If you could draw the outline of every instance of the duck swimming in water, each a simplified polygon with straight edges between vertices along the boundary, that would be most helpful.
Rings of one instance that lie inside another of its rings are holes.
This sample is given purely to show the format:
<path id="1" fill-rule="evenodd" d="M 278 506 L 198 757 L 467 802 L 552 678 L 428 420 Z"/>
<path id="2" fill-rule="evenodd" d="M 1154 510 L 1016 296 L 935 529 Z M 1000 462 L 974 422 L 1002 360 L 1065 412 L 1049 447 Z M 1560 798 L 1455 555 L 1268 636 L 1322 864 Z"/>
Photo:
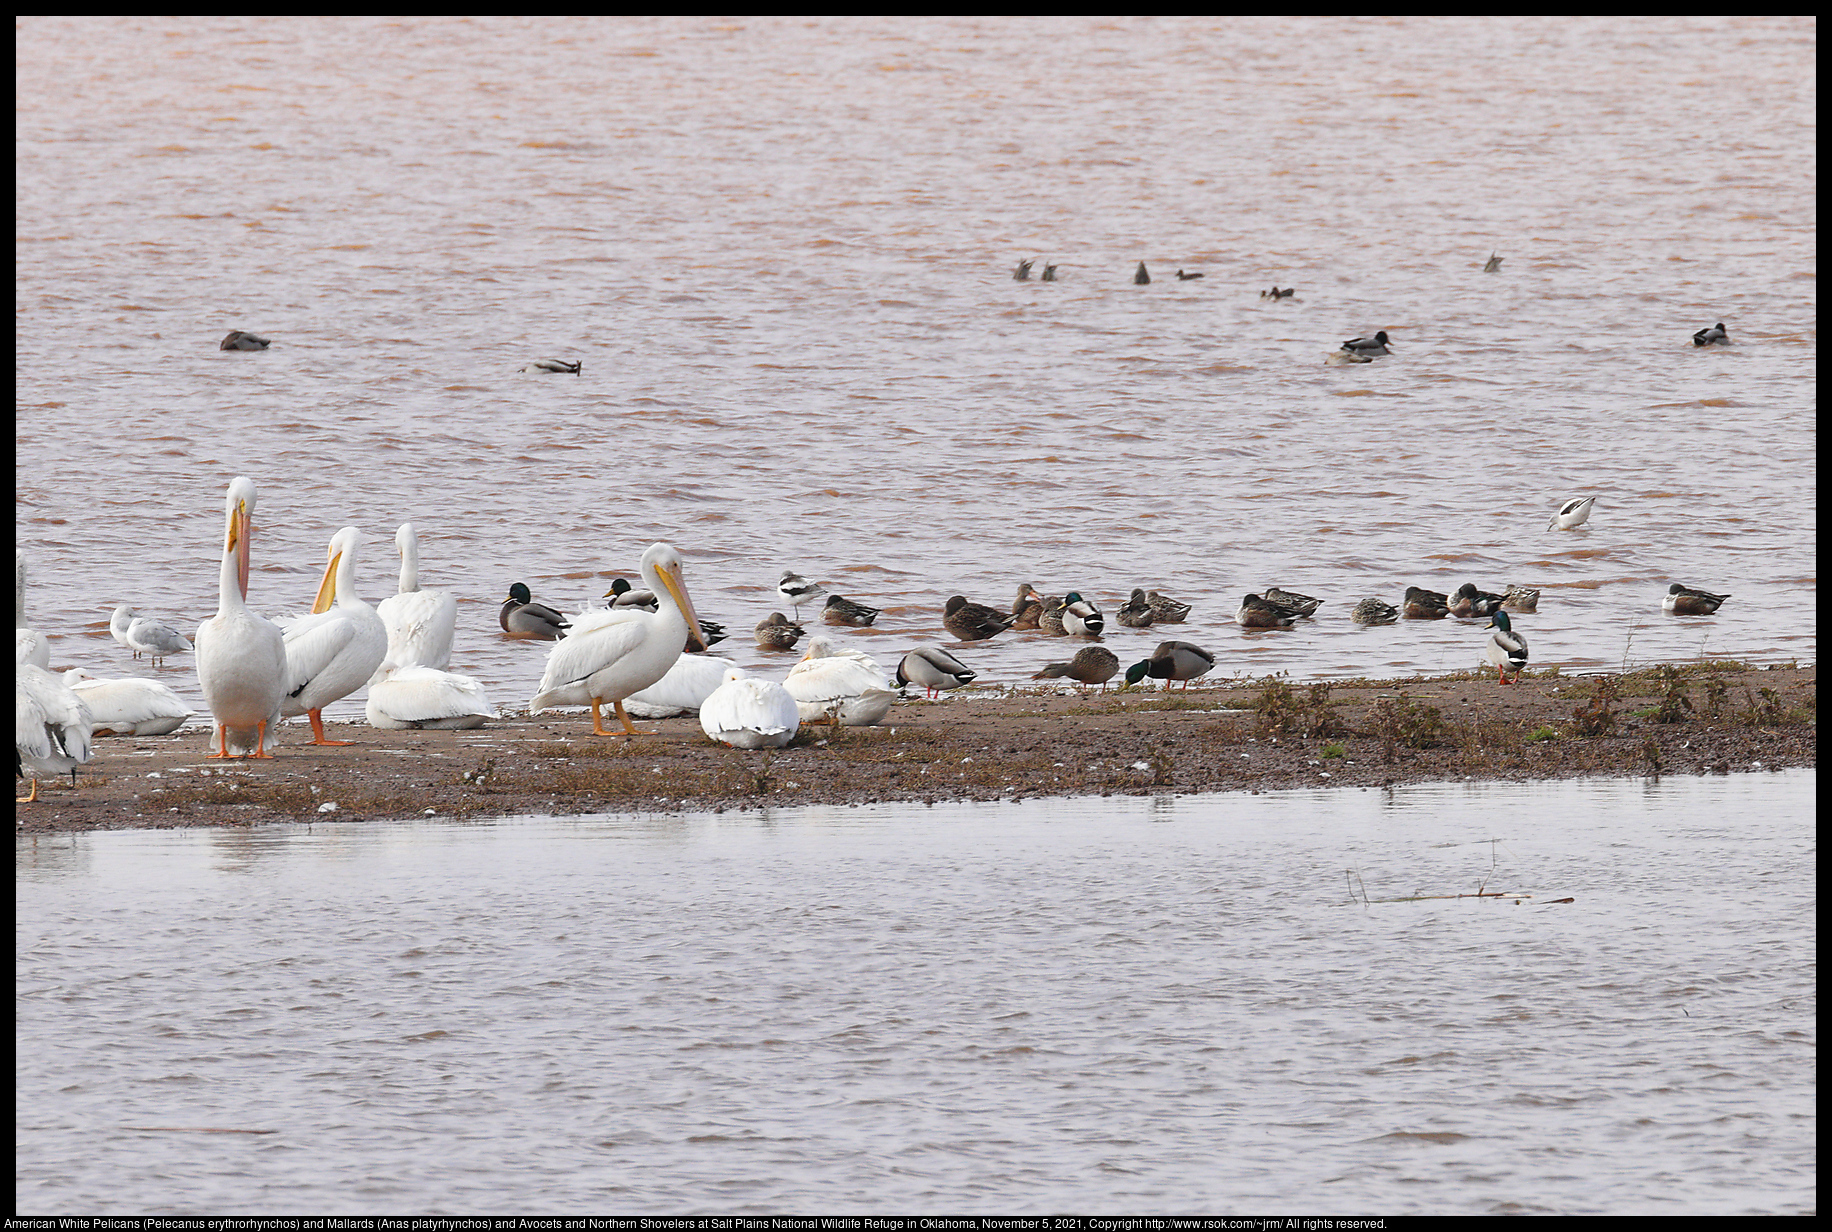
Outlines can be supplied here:
<path id="1" fill-rule="evenodd" d="M 1450 612 L 1461 617 L 1478 617 L 1489 616 L 1500 609 L 1506 596 L 1481 591 L 1472 583 L 1464 583 L 1452 596 L 1449 605 Z"/>
<path id="2" fill-rule="evenodd" d="M 1386 332 L 1382 330 L 1373 335 L 1354 338 L 1344 341 L 1341 349 L 1359 356 L 1370 357 L 1389 354 L 1390 340 Z"/>
<path id="3" fill-rule="evenodd" d="M 518 370 L 524 373 L 561 373 L 579 375 L 582 370 L 582 361 L 572 362 L 551 358 L 544 358 L 532 361 Z"/>
<path id="4" fill-rule="evenodd" d="M 1728 345 L 1729 341 L 1724 323 L 1720 321 L 1712 327 L 1698 331 L 1693 336 L 1694 345 L 1700 347 L 1712 345 Z"/>
<path id="5" fill-rule="evenodd" d="M 1016 618 L 1008 613 L 1001 613 L 990 607 L 969 602 L 963 595 L 951 596 L 945 606 L 943 623 L 946 630 L 964 642 L 986 640 L 1010 628 Z"/>
<path id="6" fill-rule="evenodd" d="M 1246 628 L 1291 628 L 1298 617 L 1293 611 L 1279 604 L 1270 602 L 1257 594 L 1249 593 L 1244 598 L 1236 614 L 1237 623 Z"/>
<path id="7" fill-rule="evenodd" d="M 1448 596 L 1440 592 L 1434 592 L 1410 585 L 1405 592 L 1402 605 L 1404 614 L 1408 619 L 1442 619 L 1449 615 Z"/>
<path id="8" fill-rule="evenodd" d="M 218 350 L 227 351 L 253 351 L 267 349 L 270 345 L 270 339 L 251 333 L 235 329 L 223 338 Z"/>
<path id="9" fill-rule="evenodd" d="M 1358 602 L 1351 612 L 1351 619 L 1356 623 L 1367 625 L 1382 625 L 1395 623 L 1400 615 L 1397 608 L 1376 598 L 1369 597 Z"/>
<path id="10" fill-rule="evenodd" d="M 1679 615 L 1714 615 L 1720 607 L 1730 596 L 1691 588 L 1674 582 L 1663 600 L 1663 611 L 1668 614 Z"/>
<path id="11" fill-rule="evenodd" d="M 525 583 L 517 582 L 510 586 L 507 597 L 499 611 L 499 623 L 504 632 L 513 637 L 543 640 L 556 640 L 564 637 L 571 622 L 560 613 L 549 607 L 532 601 L 531 592 Z"/>

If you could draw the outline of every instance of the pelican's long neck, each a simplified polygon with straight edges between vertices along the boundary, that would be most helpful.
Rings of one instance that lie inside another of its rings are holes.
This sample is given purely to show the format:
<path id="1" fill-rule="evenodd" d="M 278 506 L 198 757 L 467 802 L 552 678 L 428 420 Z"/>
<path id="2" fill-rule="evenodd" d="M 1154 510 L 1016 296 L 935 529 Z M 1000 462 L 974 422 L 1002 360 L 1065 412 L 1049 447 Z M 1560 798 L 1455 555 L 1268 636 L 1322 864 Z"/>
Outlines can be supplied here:
<path id="1" fill-rule="evenodd" d="M 238 511 L 232 510 L 229 515 L 219 581 L 219 615 L 245 611 L 246 581 L 249 545 L 246 525 L 239 525 Z"/>
<path id="2" fill-rule="evenodd" d="M 704 636 L 700 629 L 690 596 L 674 576 L 665 575 L 645 554 L 642 564 L 642 574 L 649 589 L 658 599 L 658 615 L 680 625 L 684 646 L 689 637 L 697 639 L 704 645 Z"/>
<path id="3" fill-rule="evenodd" d="M 398 593 L 412 593 L 419 590 L 417 536 L 410 526 L 404 526 L 397 539 L 401 562 L 398 587 Z"/>

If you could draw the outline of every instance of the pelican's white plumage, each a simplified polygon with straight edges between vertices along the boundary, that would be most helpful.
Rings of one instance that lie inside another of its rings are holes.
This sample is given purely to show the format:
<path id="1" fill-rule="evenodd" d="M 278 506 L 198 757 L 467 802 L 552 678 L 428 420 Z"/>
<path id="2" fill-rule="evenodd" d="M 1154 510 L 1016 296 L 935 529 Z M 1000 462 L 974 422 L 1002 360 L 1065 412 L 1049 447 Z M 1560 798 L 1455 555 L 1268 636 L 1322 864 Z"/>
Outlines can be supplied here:
<path id="1" fill-rule="evenodd" d="M 784 747 L 796 737 L 800 722 L 798 703 L 782 684 L 749 675 L 735 665 L 725 672 L 721 685 L 706 698 L 698 710 L 702 730 L 713 741 L 744 749 Z"/>
<path id="2" fill-rule="evenodd" d="M 279 627 L 248 609 L 246 601 L 255 495 L 254 483 L 246 477 L 237 477 L 229 486 L 225 504 L 226 534 L 219 579 L 219 612 L 200 626 L 195 637 L 195 663 L 201 690 L 211 713 L 217 750 L 210 757 L 230 757 L 231 732 L 243 756 L 267 757 L 275 739 L 287 674 L 286 647 Z"/>
<path id="3" fill-rule="evenodd" d="M 726 671 L 739 665 L 727 658 L 696 654 L 681 654 L 660 680 L 626 698 L 624 704 L 627 712 L 640 718 L 664 718 L 697 712 L 705 699 L 723 683 Z"/>
<path id="4" fill-rule="evenodd" d="M 135 656 L 146 655 L 157 668 L 159 658 L 189 652 L 192 648 L 191 642 L 174 629 L 157 620 L 142 615 L 128 607 L 130 618 L 125 634 L 125 643 Z"/>
<path id="5" fill-rule="evenodd" d="M 642 577 L 661 603 L 654 614 L 638 608 L 606 608 L 578 616 L 564 639 L 553 644 L 539 689 L 530 702 L 530 712 L 553 706 L 586 705 L 592 709 L 594 735 L 615 735 L 602 726 L 601 704 L 610 702 L 629 737 L 637 733 L 624 707 L 625 698 L 658 682 L 681 655 L 690 632 L 697 634 L 697 618 L 681 574 L 682 564 L 676 549 L 665 543 L 656 543 L 644 552 L 641 562 Z"/>
<path id="6" fill-rule="evenodd" d="M 866 726 L 881 723 L 898 694 L 874 659 L 860 651 L 841 648 L 828 637 L 811 638 L 805 657 L 791 669 L 783 685 L 797 702 L 803 721 L 826 721 L 848 726 Z"/>
<path id="7" fill-rule="evenodd" d="M 480 683 L 474 678 L 420 665 L 392 666 L 385 664 L 369 682 L 365 714 L 371 726 L 382 729 L 476 729 L 497 716 L 491 708 Z"/>
<path id="8" fill-rule="evenodd" d="M 314 732 L 313 744 L 333 745 L 350 743 L 325 738 L 321 709 L 361 688 L 377 670 L 388 652 L 388 633 L 378 614 L 356 594 L 355 551 L 362 539 L 357 527 L 344 527 L 333 536 L 327 548 L 327 564 L 312 613 L 287 621 L 284 633 L 287 659 L 285 696 L 281 712 L 288 717 L 308 715 Z"/>
<path id="9" fill-rule="evenodd" d="M 50 659 L 49 642 L 43 635 L 28 627 L 25 614 L 26 563 L 23 550 L 16 550 L 16 663 L 33 665 L 48 671 Z"/>
<path id="10" fill-rule="evenodd" d="M 136 677 L 100 679 L 79 668 L 72 668 L 63 674 L 63 681 L 90 710 L 93 735 L 115 734 L 137 736 L 165 735 L 175 731 L 194 713 L 172 689 L 157 680 Z"/>
<path id="11" fill-rule="evenodd" d="M 402 523 L 394 537 L 401 561 L 397 593 L 382 600 L 375 609 L 387 632 L 387 652 L 372 681 L 380 679 L 382 672 L 391 667 L 422 666 L 442 670 L 449 668 L 457 614 L 456 600 L 449 592 L 420 589 L 418 578 L 419 558 L 417 536 L 412 523 Z"/>
<path id="12" fill-rule="evenodd" d="M 33 775 L 32 794 L 19 802 L 28 802 L 36 797 L 36 776 L 69 773 L 92 758 L 90 715 L 82 700 L 58 677 L 31 663 L 16 664 L 16 749 L 21 769 Z"/>

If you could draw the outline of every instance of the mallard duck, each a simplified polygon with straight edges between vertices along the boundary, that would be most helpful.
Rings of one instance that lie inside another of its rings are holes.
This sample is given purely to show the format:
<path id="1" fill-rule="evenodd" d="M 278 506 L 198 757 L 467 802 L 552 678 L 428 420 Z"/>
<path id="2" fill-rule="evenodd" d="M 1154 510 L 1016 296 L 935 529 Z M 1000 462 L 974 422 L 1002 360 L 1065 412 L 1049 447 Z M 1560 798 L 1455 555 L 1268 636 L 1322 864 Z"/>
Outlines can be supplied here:
<path id="1" fill-rule="evenodd" d="M 1142 260 L 1138 265 L 1133 278 L 1134 285 L 1150 285 L 1151 279 L 1145 263 Z"/>
<path id="2" fill-rule="evenodd" d="M 535 359 L 518 370 L 525 373 L 581 374 L 583 361 L 572 362 L 551 358 Z"/>
<path id="3" fill-rule="evenodd" d="M 1435 592 L 1414 586 L 1408 586 L 1405 592 L 1402 605 L 1404 615 L 1411 619 L 1442 619 L 1449 614 L 1448 597 L 1440 592 Z"/>
<path id="4" fill-rule="evenodd" d="M 1357 364 L 1369 364 L 1374 362 L 1376 356 L 1340 349 L 1326 354 L 1325 361 L 1326 366 L 1341 366 Z"/>
<path id="5" fill-rule="evenodd" d="M 1480 617 L 1489 616 L 1500 609 L 1505 596 L 1479 590 L 1473 583 L 1463 583 L 1452 596 L 1448 605 L 1451 613 L 1463 617 Z"/>
<path id="6" fill-rule="evenodd" d="M 1013 624 L 1015 617 L 1008 613 L 1001 613 L 990 607 L 969 602 L 964 596 L 956 595 L 947 600 L 944 611 L 944 627 L 961 641 L 966 642 L 985 640 L 1007 630 Z"/>
<path id="7" fill-rule="evenodd" d="M 252 333 L 234 329 L 226 335 L 218 347 L 221 351 L 253 351 L 267 349 L 270 345 L 270 339 Z"/>
<path id="8" fill-rule="evenodd" d="M 1069 592 L 1063 599 L 1062 623 L 1067 633 L 1080 636 L 1098 637 L 1104 629 L 1104 617 L 1095 604 L 1083 598 L 1079 592 Z"/>
<path id="9" fill-rule="evenodd" d="M 880 609 L 849 600 L 837 594 L 829 596 L 822 612 L 823 621 L 830 624 L 855 627 L 869 627 L 881 613 Z"/>
<path id="10" fill-rule="evenodd" d="M 1281 605 L 1270 602 L 1257 594 L 1249 593 L 1244 598 L 1236 614 L 1237 623 L 1247 628 L 1288 628 L 1293 626 L 1298 617 L 1293 611 Z"/>
<path id="11" fill-rule="evenodd" d="M 1164 688 L 1168 689 L 1171 680 L 1183 681 L 1185 689 L 1189 681 L 1207 673 L 1214 666 L 1214 656 L 1196 645 L 1181 641 L 1161 642 L 1149 658 L 1133 665 L 1126 671 L 1126 683 L 1130 685 L 1138 683 L 1147 676 L 1165 681 Z"/>
<path id="12" fill-rule="evenodd" d="M 1516 683 L 1528 660 L 1528 645 L 1523 635 L 1511 629 L 1510 619 L 1506 612 L 1497 610 L 1493 613 L 1489 627 L 1495 630 L 1489 637 L 1485 651 L 1485 660 L 1496 667 L 1502 683 L 1507 684 L 1506 673 L 1510 668 L 1516 672 Z"/>
<path id="13" fill-rule="evenodd" d="M 177 730 L 193 713 L 168 686 L 149 678 L 96 679 L 81 669 L 72 668 L 63 674 L 62 681 L 89 710 L 93 735 L 116 734 L 135 736 L 166 735 Z"/>
<path id="14" fill-rule="evenodd" d="M 863 652 L 842 647 L 825 636 L 812 637 L 803 659 L 792 667 L 783 685 L 796 701 L 803 722 L 826 721 L 837 726 L 870 726 L 881 722 L 898 695 L 874 659 Z"/>
<path id="15" fill-rule="evenodd" d="M 1082 685 L 1100 685 L 1104 691 L 1104 684 L 1118 671 L 1119 663 L 1113 652 L 1104 646 L 1092 645 L 1079 650 L 1068 662 L 1047 664 L 1031 679 L 1052 679 L 1066 676 Z"/>
<path id="16" fill-rule="evenodd" d="M 92 718 L 86 705 L 58 676 L 32 663 L 20 662 L 16 664 L 16 765 L 20 776 L 32 775 L 32 789 L 28 797 L 15 797 L 18 804 L 36 800 L 38 775 L 59 775 L 69 772 L 74 786 L 77 768 L 92 759 Z"/>
<path id="17" fill-rule="evenodd" d="M 1693 336 L 1694 346 L 1723 345 L 1728 345 L 1729 340 L 1724 323 L 1720 321 L 1712 327 L 1698 331 Z"/>
<path id="18" fill-rule="evenodd" d="M 1147 628 L 1153 623 L 1155 616 L 1153 609 L 1142 588 L 1135 588 L 1132 592 L 1130 598 L 1116 609 L 1116 618 L 1122 626 L 1134 628 Z"/>
<path id="19" fill-rule="evenodd" d="M 800 575 L 790 571 L 785 571 L 776 587 L 784 599 L 790 602 L 799 621 L 799 603 L 811 600 L 827 593 L 822 585 L 809 581 Z"/>
<path id="20" fill-rule="evenodd" d="M 1042 599 L 1038 623 L 1038 630 L 1047 636 L 1067 636 L 1067 630 L 1064 620 L 1066 605 L 1065 600 L 1058 596 L 1050 596 Z"/>
<path id="21" fill-rule="evenodd" d="M 1529 613 L 1536 612 L 1541 592 L 1540 589 L 1514 584 L 1508 584 L 1503 597 L 1503 607 L 1516 612 Z"/>
<path id="22" fill-rule="evenodd" d="M 1583 524 L 1588 520 L 1596 498 L 1592 496 L 1569 499 L 1555 512 L 1547 527 L 1547 531 L 1556 530 L 1571 529 Z"/>
<path id="23" fill-rule="evenodd" d="M 1012 276 L 1014 280 L 1022 281 L 1029 279 L 1033 260 L 1020 260 Z"/>
<path id="24" fill-rule="evenodd" d="M 940 646 L 927 645 L 914 648 L 904 656 L 896 670 L 895 679 L 899 687 L 912 684 L 925 688 L 927 697 L 933 698 L 940 692 L 960 687 L 973 681 L 978 674 Z"/>
<path id="25" fill-rule="evenodd" d="M 1483 272 L 1489 273 L 1500 272 L 1504 258 L 1500 257 L 1492 251 L 1491 255 L 1483 267 Z"/>
<path id="26" fill-rule="evenodd" d="M 1179 268 L 1176 272 L 1176 276 L 1179 281 L 1184 281 L 1201 279 L 1206 276 L 1201 272 L 1194 272 L 1186 273 L 1183 269 Z"/>
<path id="27" fill-rule="evenodd" d="M 750 675 L 734 664 L 726 670 L 721 683 L 697 708 L 702 731 L 713 741 L 736 748 L 751 749 L 784 747 L 798 734 L 801 718 L 798 703 L 784 685 Z"/>
<path id="28" fill-rule="evenodd" d="M 637 589 L 626 579 L 620 577 L 614 579 L 610 588 L 603 597 L 610 600 L 608 606 L 613 608 L 632 607 L 652 612 L 659 611 L 659 601 L 654 592 L 648 589 Z"/>
<path id="29" fill-rule="evenodd" d="M 512 637 L 543 640 L 556 640 L 564 637 L 571 622 L 560 613 L 549 607 L 532 601 L 530 590 L 526 584 L 518 582 L 510 586 L 508 595 L 499 612 L 499 623 L 503 631 Z"/>
<path id="30" fill-rule="evenodd" d="M 1184 622 L 1192 610 L 1191 605 L 1174 600 L 1154 590 L 1150 590 L 1145 594 L 1152 611 L 1154 623 L 1164 624 Z"/>
<path id="31" fill-rule="evenodd" d="M 1663 601 L 1663 611 L 1668 614 L 1681 615 L 1713 615 L 1730 596 L 1726 594 L 1716 594 L 1673 583 Z"/>
<path id="32" fill-rule="evenodd" d="M 1013 629 L 1022 630 L 1036 629 L 1043 609 L 1042 599 L 1035 590 L 1033 585 L 1027 582 L 1021 584 L 1011 609 L 1014 618 Z"/>
<path id="33" fill-rule="evenodd" d="M 1276 301 L 1295 296 L 1295 288 L 1279 288 L 1275 283 L 1269 290 L 1260 292 L 1260 299 Z"/>
<path id="34" fill-rule="evenodd" d="M 1261 592 L 1264 599 L 1286 608 L 1296 615 L 1302 617 L 1312 617 L 1323 601 L 1310 596 L 1276 587 L 1270 587 Z"/>
<path id="35" fill-rule="evenodd" d="M 1058 280 L 1056 274 L 1058 267 L 1056 264 L 1046 264 L 1039 280 L 1053 282 Z"/>
<path id="36" fill-rule="evenodd" d="M 1371 336 L 1363 336 L 1343 341 L 1341 349 L 1356 355 L 1369 357 L 1390 354 L 1390 340 L 1386 332 L 1382 330 Z"/>
<path id="37" fill-rule="evenodd" d="M 772 612 L 755 626 L 754 635 L 756 643 L 760 648 L 768 650 L 790 650 L 805 631 L 802 626 L 779 612 Z"/>
<path id="38" fill-rule="evenodd" d="M 1382 625 L 1394 623 L 1399 619 L 1399 609 L 1376 598 L 1368 597 L 1358 602 L 1351 612 L 1351 621 L 1365 625 Z"/>

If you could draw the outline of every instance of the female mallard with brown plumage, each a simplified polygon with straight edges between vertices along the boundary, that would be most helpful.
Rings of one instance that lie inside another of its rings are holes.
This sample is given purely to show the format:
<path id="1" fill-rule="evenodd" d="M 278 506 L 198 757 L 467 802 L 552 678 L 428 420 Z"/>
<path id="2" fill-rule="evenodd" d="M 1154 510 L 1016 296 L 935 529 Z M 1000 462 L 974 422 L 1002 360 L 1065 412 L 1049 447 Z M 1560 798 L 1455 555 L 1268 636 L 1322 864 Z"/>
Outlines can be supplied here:
<path id="1" fill-rule="evenodd" d="M 1016 618 L 1009 613 L 1002 613 L 988 606 L 972 603 L 963 596 L 957 595 L 950 598 L 945 605 L 943 623 L 948 632 L 965 642 L 986 640 L 1010 628 Z"/>
<path id="2" fill-rule="evenodd" d="M 1365 625 L 1383 625 L 1395 623 L 1400 616 L 1397 608 L 1376 598 L 1370 597 L 1359 601 L 1350 614 L 1353 622 Z"/>
<path id="3" fill-rule="evenodd" d="M 1293 626 L 1297 618 L 1295 613 L 1282 605 L 1270 602 L 1258 594 L 1249 593 L 1244 598 L 1236 614 L 1237 623 L 1246 628 L 1288 628 Z"/>
<path id="4" fill-rule="evenodd" d="M 826 623 L 854 627 L 868 627 L 880 615 L 881 609 L 862 604 L 836 594 L 829 595 L 821 616 Z"/>
<path id="5" fill-rule="evenodd" d="M 1118 670 L 1118 660 L 1111 650 L 1102 645 L 1092 645 L 1081 649 L 1067 663 L 1050 663 L 1033 675 L 1032 679 L 1047 679 L 1067 677 L 1083 685 L 1100 685 L 1104 691 L 1104 685 Z"/>
<path id="6" fill-rule="evenodd" d="M 1310 596 L 1276 587 L 1270 587 L 1260 593 L 1265 600 L 1283 606 L 1297 616 L 1307 618 L 1313 616 L 1323 601 Z"/>
<path id="7" fill-rule="evenodd" d="M 1038 630 L 1047 636 L 1067 636 L 1067 631 L 1064 621 L 1065 606 L 1064 598 L 1057 596 L 1050 596 L 1042 599 L 1038 625 Z"/>
<path id="8" fill-rule="evenodd" d="M 1503 607 L 1516 612 L 1531 613 L 1536 612 L 1541 592 L 1540 589 L 1510 583 L 1505 590 L 1503 598 Z"/>
<path id="9" fill-rule="evenodd" d="M 1116 618 L 1122 626 L 1134 628 L 1148 628 L 1153 622 L 1155 614 L 1143 588 L 1135 588 L 1132 592 L 1130 598 L 1116 609 Z"/>
<path id="10" fill-rule="evenodd" d="M 1409 586 L 1405 592 L 1402 605 L 1404 615 L 1410 619 L 1442 619 L 1449 615 L 1448 596 L 1440 592 L 1434 592 L 1415 586 Z"/>
<path id="11" fill-rule="evenodd" d="M 1030 630 L 1039 628 L 1038 622 L 1043 609 L 1042 600 L 1031 583 L 1021 583 L 1011 609 L 1014 621 L 1011 627 L 1017 630 Z"/>
<path id="12" fill-rule="evenodd" d="M 1149 590 L 1145 596 L 1152 609 L 1154 623 L 1180 623 L 1186 620 L 1192 609 L 1191 605 L 1177 601 L 1154 590 Z"/>
<path id="13" fill-rule="evenodd" d="M 760 648 L 768 650 L 790 650 L 804 633 L 803 627 L 779 612 L 773 612 L 755 626 L 754 635 L 756 643 Z"/>

